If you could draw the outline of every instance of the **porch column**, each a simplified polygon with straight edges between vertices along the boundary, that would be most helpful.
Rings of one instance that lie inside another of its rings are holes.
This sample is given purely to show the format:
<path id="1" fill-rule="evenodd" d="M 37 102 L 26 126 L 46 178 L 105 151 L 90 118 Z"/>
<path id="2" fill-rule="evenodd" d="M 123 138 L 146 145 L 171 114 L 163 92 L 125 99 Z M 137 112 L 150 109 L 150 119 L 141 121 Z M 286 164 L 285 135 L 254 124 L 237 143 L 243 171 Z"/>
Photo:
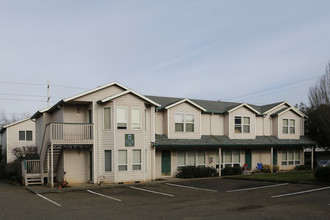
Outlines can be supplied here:
<path id="1" fill-rule="evenodd" d="M 54 170 L 54 166 L 52 165 L 54 165 L 53 150 L 53 144 L 51 144 L 51 188 L 53 188 L 54 184 L 54 180 L 53 176 Z"/>
<path id="2" fill-rule="evenodd" d="M 311 170 L 314 170 L 314 165 L 313 167 L 314 163 L 314 146 L 312 146 L 311 155 Z"/>
<path id="3" fill-rule="evenodd" d="M 219 153 L 218 151 L 219 155 L 219 162 L 218 160 L 219 164 L 219 177 L 221 177 L 221 162 L 222 164 L 221 157 L 221 147 L 219 147 Z"/>
<path id="4" fill-rule="evenodd" d="M 153 160 L 152 164 L 153 168 L 152 171 L 153 177 L 152 175 L 152 180 L 155 180 L 156 178 L 156 149 L 157 148 L 153 147 L 152 152 L 152 160 Z"/>
<path id="5" fill-rule="evenodd" d="M 273 147 L 271 147 L 271 156 L 270 161 L 271 169 L 271 173 L 273 173 L 273 162 L 274 164 L 273 157 Z"/>

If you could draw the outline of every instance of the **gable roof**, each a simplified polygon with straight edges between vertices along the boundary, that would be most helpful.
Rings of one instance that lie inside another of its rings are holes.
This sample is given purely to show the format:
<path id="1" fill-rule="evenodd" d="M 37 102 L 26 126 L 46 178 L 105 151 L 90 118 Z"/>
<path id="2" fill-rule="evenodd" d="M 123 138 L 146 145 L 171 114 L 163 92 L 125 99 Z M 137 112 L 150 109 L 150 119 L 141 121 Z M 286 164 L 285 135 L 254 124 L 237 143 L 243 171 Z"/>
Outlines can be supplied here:
<path id="1" fill-rule="evenodd" d="M 126 91 L 125 91 L 121 93 L 108 97 L 98 101 L 97 103 L 105 103 L 114 99 L 130 93 L 131 93 L 148 102 L 158 107 L 161 105 L 148 98 L 132 90 L 128 90 Z"/>
<path id="2" fill-rule="evenodd" d="M 168 109 L 178 105 L 184 102 L 188 102 L 188 103 L 205 112 L 207 110 L 194 102 L 188 99 L 183 99 L 179 101 L 165 107 L 165 109 Z"/>
<path id="3" fill-rule="evenodd" d="M 260 114 L 260 112 L 259 112 L 253 108 L 249 105 L 245 103 L 244 103 L 242 104 L 241 104 L 229 110 L 228 113 L 232 113 L 231 112 L 236 110 L 237 109 L 242 107 L 246 107 L 257 114 Z"/>
<path id="4" fill-rule="evenodd" d="M 30 118 L 25 118 L 25 119 L 14 122 L 10 124 L 8 124 L 2 127 L 0 131 L 0 133 L 2 133 L 8 128 L 15 125 L 22 123 L 26 121 L 31 120 Z"/>
<path id="5" fill-rule="evenodd" d="M 302 117 L 306 117 L 306 115 L 305 115 L 293 107 L 285 107 L 287 108 L 283 108 L 276 112 L 271 115 L 271 117 L 279 116 L 285 113 L 285 112 L 292 111 L 298 115 Z"/>

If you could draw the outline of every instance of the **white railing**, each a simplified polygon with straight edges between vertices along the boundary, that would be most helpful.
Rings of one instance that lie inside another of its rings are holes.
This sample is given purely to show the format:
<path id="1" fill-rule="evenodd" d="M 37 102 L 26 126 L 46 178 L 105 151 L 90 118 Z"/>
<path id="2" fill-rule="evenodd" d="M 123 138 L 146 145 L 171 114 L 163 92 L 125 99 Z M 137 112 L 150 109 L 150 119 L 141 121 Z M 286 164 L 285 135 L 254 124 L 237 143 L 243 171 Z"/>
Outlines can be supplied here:
<path id="1" fill-rule="evenodd" d="M 55 144 L 92 144 L 93 142 L 93 124 L 83 123 L 52 123 L 50 124 L 51 134 L 51 142 Z"/>
<path id="2" fill-rule="evenodd" d="M 40 173 L 40 160 L 25 160 L 26 162 L 26 168 L 27 174 Z"/>

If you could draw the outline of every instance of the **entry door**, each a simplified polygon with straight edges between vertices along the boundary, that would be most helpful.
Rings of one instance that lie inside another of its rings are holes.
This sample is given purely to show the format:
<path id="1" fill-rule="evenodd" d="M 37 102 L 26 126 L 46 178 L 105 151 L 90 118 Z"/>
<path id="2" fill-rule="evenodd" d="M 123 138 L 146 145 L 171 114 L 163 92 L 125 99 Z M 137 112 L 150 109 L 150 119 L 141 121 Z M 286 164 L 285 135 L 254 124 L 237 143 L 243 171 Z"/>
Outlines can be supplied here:
<path id="1" fill-rule="evenodd" d="M 246 164 L 249 166 L 246 168 L 251 169 L 252 167 L 252 158 L 251 151 L 250 149 L 246 149 L 245 152 L 245 164 Z"/>
<path id="2" fill-rule="evenodd" d="M 167 176 L 171 175 L 171 155 L 170 151 L 162 151 L 162 176 Z"/>
<path id="3" fill-rule="evenodd" d="M 93 179 L 93 152 L 91 151 L 89 151 L 89 180 L 92 181 Z"/>
<path id="4" fill-rule="evenodd" d="M 273 165 L 277 165 L 277 149 L 273 149 Z"/>

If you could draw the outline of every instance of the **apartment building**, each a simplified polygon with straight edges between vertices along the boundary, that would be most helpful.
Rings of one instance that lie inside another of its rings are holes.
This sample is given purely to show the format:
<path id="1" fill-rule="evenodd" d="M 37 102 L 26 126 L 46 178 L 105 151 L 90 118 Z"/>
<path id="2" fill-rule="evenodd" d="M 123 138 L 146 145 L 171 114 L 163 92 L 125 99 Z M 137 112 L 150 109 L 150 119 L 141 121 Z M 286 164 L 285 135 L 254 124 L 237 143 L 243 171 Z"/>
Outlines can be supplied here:
<path id="1" fill-rule="evenodd" d="M 35 121 L 36 144 L 40 151 L 40 174 L 41 182 L 46 176 L 52 186 L 55 180 L 61 182 L 64 178 L 71 184 L 89 182 L 96 184 L 100 182 L 111 183 L 139 181 L 149 181 L 159 178 L 175 176 L 178 167 L 188 165 L 198 165 L 219 167 L 248 165 L 249 169 L 254 169 L 258 163 L 271 164 L 278 164 L 282 170 L 291 169 L 296 165 L 304 163 L 303 148 L 315 146 L 314 142 L 304 136 L 304 120 L 306 116 L 287 102 L 283 102 L 260 106 L 238 103 L 151 96 L 144 96 L 116 82 L 114 82 L 89 91 L 61 100 L 53 106 L 36 112 L 31 118 Z"/>

